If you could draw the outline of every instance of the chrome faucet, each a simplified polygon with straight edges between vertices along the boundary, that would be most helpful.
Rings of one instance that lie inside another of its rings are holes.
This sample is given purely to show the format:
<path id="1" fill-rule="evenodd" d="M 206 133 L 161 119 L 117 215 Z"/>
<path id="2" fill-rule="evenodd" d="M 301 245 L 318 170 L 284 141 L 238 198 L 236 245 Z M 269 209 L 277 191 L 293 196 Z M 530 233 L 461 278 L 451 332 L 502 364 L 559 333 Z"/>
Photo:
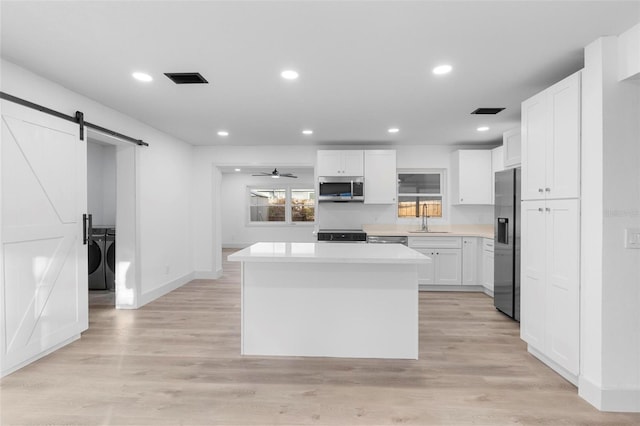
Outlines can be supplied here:
<path id="1" fill-rule="evenodd" d="M 421 221 L 422 221 L 421 226 L 421 230 L 427 232 L 429 232 L 428 225 L 427 205 L 428 204 L 423 204 L 422 208 L 422 212 Z"/>

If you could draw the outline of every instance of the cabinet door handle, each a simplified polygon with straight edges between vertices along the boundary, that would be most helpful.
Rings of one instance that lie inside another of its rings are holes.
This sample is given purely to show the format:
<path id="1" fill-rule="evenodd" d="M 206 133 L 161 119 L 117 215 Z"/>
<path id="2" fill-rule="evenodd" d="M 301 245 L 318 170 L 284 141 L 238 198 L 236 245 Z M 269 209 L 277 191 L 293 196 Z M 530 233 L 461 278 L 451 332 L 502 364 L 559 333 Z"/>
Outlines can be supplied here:
<path id="1" fill-rule="evenodd" d="M 542 187 L 541 189 L 540 187 L 538 190 L 539 193 L 542 193 L 543 191 Z"/>
<path id="2" fill-rule="evenodd" d="M 551 209 L 547 207 L 545 210 L 548 212 L 552 211 L 551 210 Z"/>
<path id="3" fill-rule="evenodd" d="M 538 208 L 539 213 L 540 212 L 543 212 L 543 208 Z"/>
<path id="4" fill-rule="evenodd" d="M 463 202 L 463 198 L 460 198 L 460 202 Z"/>
<path id="5" fill-rule="evenodd" d="M 546 192 L 550 192 L 552 190 L 548 187 L 546 187 L 545 190 Z"/>

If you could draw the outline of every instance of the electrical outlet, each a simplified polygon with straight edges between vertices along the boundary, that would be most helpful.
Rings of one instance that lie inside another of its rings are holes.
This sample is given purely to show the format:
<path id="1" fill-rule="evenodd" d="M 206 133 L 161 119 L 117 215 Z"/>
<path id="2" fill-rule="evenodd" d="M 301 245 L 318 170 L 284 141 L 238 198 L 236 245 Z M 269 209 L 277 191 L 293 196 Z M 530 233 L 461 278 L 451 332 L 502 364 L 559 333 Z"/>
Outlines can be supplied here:
<path id="1" fill-rule="evenodd" d="M 630 249 L 640 249 L 640 228 L 626 228 L 625 231 L 625 248 Z"/>

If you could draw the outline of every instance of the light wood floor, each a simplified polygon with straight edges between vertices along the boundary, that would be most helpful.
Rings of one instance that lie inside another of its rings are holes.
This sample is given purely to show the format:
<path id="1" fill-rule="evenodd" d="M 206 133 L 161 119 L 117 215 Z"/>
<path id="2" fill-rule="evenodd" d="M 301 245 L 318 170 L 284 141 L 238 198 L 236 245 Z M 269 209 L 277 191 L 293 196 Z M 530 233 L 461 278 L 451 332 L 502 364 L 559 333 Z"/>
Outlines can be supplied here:
<path id="1" fill-rule="evenodd" d="M 524 425 L 639 425 L 640 415 L 598 412 L 578 396 L 575 388 L 529 355 L 518 335 L 518 325 L 493 309 L 491 298 L 479 293 L 420 293 L 420 361 L 311 358 L 243 357 L 239 355 L 240 303 L 238 263 L 224 263 L 224 277 L 215 281 L 197 280 L 136 311 L 115 310 L 104 305 L 90 309 L 90 327 L 82 339 L 1 380 L 1 424 L 197 425 L 257 425 L 280 424 L 382 425 L 391 424 L 431 425 Z"/>

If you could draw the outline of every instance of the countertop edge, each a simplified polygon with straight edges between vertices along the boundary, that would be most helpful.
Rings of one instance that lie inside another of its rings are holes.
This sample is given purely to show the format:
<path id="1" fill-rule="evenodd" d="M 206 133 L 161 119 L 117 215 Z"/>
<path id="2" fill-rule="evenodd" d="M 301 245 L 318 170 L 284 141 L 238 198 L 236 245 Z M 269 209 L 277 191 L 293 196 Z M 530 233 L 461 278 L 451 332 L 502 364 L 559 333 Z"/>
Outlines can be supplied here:
<path id="1" fill-rule="evenodd" d="M 419 265 L 419 264 L 431 262 L 431 259 L 427 256 L 423 259 L 400 259 L 378 258 L 347 258 L 339 257 L 334 258 L 294 257 L 282 257 L 272 256 L 274 257 L 264 256 L 259 257 L 253 256 L 239 256 L 229 255 L 227 258 L 228 261 L 251 262 L 268 262 L 291 263 L 323 263 L 346 264 L 412 264 Z"/>

